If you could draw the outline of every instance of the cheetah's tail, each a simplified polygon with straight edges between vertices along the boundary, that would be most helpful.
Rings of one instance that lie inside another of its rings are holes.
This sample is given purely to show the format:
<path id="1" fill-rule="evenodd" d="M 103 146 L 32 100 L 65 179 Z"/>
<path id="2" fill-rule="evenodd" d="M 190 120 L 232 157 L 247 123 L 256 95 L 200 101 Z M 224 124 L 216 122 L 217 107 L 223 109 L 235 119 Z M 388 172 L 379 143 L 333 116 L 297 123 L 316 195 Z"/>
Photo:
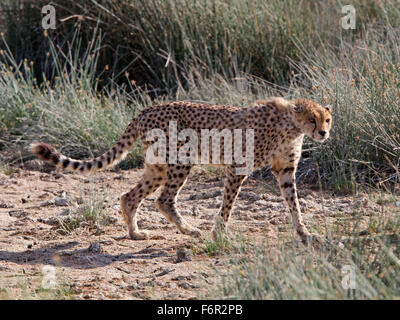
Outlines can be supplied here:
<path id="1" fill-rule="evenodd" d="M 128 152 L 132 147 L 138 136 L 135 126 L 136 124 L 134 119 L 129 125 L 117 143 L 105 153 L 99 157 L 88 160 L 76 160 L 63 155 L 50 145 L 45 143 L 39 142 L 32 143 L 30 146 L 30 151 L 40 159 L 61 169 L 81 172 L 86 173 L 108 168 L 118 163 L 124 159 Z"/>

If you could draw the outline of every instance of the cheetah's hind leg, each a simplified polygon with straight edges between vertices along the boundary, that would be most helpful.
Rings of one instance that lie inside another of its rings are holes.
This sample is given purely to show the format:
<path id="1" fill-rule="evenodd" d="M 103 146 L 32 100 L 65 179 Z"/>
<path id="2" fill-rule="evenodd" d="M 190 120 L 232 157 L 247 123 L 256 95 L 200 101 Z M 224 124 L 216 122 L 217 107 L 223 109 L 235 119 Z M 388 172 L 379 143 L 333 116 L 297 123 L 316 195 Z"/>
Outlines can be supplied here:
<path id="1" fill-rule="evenodd" d="M 166 172 L 166 166 L 160 165 L 146 165 L 146 169 L 142 178 L 133 189 L 121 197 L 121 209 L 124 219 L 128 226 L 129 237 L 134 240 L 143 240 L 148 238 L 148 232 L 139 230 L 137 223 L 137 211 L 141 203 L 145 198 L 153 193 L 165 182 Z"/>
<path id="2" fill-rule="evenodd" d="M 167 220 L 175 224 L 182 233 L 196 237 L 198 237 L 202 234 L 200 230 L 190 225 L 179 213 L 176 208 L 176 200 L 180 190 L 183 186 L 186 181 L 191 169 L 192 165 L 168 165 L 168 169 L 167 178 L 166 182 L 161 194 L 156 203 L 156 206 L 160 212 L 164 215 Z"/>

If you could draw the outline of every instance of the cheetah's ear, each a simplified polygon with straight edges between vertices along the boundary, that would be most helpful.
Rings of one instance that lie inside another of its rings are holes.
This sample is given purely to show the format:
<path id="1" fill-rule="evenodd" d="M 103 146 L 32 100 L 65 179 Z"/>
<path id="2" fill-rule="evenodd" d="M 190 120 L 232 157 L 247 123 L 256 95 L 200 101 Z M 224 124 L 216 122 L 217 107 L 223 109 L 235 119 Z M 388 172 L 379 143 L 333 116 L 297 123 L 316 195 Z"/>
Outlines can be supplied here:
<path id="1" fill-rule="evenodd" d="M 298 105 L 292 104 L 290 105 L 293 110 L 297 113 L 302 113 L 304 110 L 303 106 L 300 104 Z"/>
<path id="2" fill-rule="evenodd" d="M 326 105 L 325 108 L 327 111 L 331 113 L 332 107 L 331 109 L 331 105 Z"/>

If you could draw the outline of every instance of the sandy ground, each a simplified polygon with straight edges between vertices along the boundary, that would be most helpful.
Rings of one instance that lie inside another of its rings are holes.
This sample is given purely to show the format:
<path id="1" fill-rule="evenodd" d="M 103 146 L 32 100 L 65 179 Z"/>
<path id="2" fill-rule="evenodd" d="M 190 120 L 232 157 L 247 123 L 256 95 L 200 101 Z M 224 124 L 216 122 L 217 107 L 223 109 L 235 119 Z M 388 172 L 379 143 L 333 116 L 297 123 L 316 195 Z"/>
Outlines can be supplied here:
<path id="1" fill-rule="evenodd" d="M 221 202 L 222 183 L 221 176 L 196 167 L 179 195 L 178 208 L 188 221 L 203 230 L 203 238 L 196 239 L 180 234 L 174 225 L 167 222 L 154 206 L 158 192 L 144 201 L 139 210 L 139 227 L 150 231 L 150 239 L 139 241 L 128 240 L 125 224 L 119 212 L 119 196 L 132 188 L 139 179 L 143 169 L 115 172 L 100 172 L 90 176 L 67 173 L 47 173 L 34 170 L 18 169 L 9 174 L 0 173 L 0 289 L 4 298 L 39 298 L 47 291 L 39 289 L 49 283 L 63 290 L 59 297 L 65 296 L 76 299 L 190 299 L 198 297 L 217 280 L 215 269 L 222 265 L 223 256 L 211 256 L 201 249 L 209 238 L 214 216 Z M 286 206 L 278 191 L 275 181 L 264 182 L 249 178 L 243 186 L 231 218 L 230 227 L 250 241 L 265 239 L 273 240 L 292 230 Z M 334 196 L 330 193 L 299 187 L 300 202 L 304 213 L 304 220 L 310 227 L 329 224 L 338 219 L 351 218 L 356 207 L 364 213 L 366 222 L 370 213 L 384 211 L 384 204 L 377 204 L 373 197 L 361 194 L 357 196 Z M 105 215 L 101 222 L 84 222 L 76 229 L 68 231 L 61 221 L 67 221 L 78 209 L 92 200 L 102 203 Z"/>

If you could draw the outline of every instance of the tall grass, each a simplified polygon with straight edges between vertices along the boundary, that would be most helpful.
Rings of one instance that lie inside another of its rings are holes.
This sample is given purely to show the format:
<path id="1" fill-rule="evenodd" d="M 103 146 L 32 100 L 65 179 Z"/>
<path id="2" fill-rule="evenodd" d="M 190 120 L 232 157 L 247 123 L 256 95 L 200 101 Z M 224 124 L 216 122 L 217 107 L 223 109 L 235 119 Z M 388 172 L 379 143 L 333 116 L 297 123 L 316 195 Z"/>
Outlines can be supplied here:
<path id="1" fill-rule="evenodd" d="M 36 140 L 48 141 L 58 147 L 62 146 L 61 151 L 75 157 L 91 157 L 107 150 L 119 137 L 135 114 L 150 102 L 150 98 L 142 91 L 137 96 L 129 95 L 123 87 L 112 86 L 107 90 L 97 91 L 98 82 L 93 71 L 98 63 L 96 52 L 100 49 L 101 37 L 100 33 L 94 33 L 91 46 L 87 48 L 83 57 L 76 56 L 82 45 L 79 38 L 75 37 L 71 43 L 69 50 L 65 52 L 55 47 L 50 39 L 49 56 L 54 63 L 51 71 L 54 75 L 53 84 L 45 78 L 43 82 L 39 84 L 34 75 L 35 64 L 27 59 L 20 63 L 16 61 L 3 38 L 6 49 L 0 52 L 5 62 L 0 65 L 0 148 L 16 151 L 20 150 L 22 155 L 26 155 L 27 145 Z M 140 145 L 136 145 L 133 153 L 128 160 L 132 165 L 138 165 L 142 160 L 140 153 Z"/>
<path id="2" fill-rule="evenodd" d="M 104 80 L 113 77 L 125 82 L 124 72 L 128 71 L 139 84 L 147 84 L 155 88 L 168 89 L 176 87 L 178 80 L 193 64 L 207 72 L 216 72 L 227 78 L 235 77 L 242 71 L 278 84 L 287 84 L 292 77 L 290 60 L 299 61 L 302 57 L 296 41 L 310 50 L 328 45 L 337 47 L 342 39 L 350 41 L 365 34 L 367 25 L 380 24 L 384 19 L 395 20 L 396 16 L 391 9 L 399 5 L 396 1 L 388 0 L 377 3 L 373 0 L 351 1 L 357 11 L 357 30 L 345 31 L 340 28 L 342 2 L 332 0 L 305 1 L 223 0 L 198 1 L 184 0 L 98 0 L 94 1 L 78 0 L 55 0 L 51 2 L 56 8 L 58 21 L 56 30 L 49 30 L 56 43 L 65 50 L 77 27 L 83 39 L 88 43 L 95 28 L 99 25 L 106 36 L 99 58 L 102 66 L 109 65 L 108 71 L 98 70 Z M 18 61 L 28 57 L 42 68 L 37 76 L 47 73 L 45 60 L 48 44 L 41 28 L 41 8 L 49 2 L 45 0 L 4 0 L 1 5 L 7 39 Z"/>
<path id="3" fill-rule="evenodd" d="M 399 43 L 400 29 L 387 25 L 383 28 L 369 30 L 368 37 L 352 43 L 344 43 L 337 54 L 328 48 L 316 55 L 304 52 L 304 60 L 298 67 L 299 72 L 306 78 L 298 94 L 303 95 L 308 95 L 315 100 L 332 104 L 334 117 L 332 135 L 328 142 L 320 147 L 318 152 L 313 153 L 314 161 L 318 162 L 325 173 L 331 173 L 330 178 L 339 186 L 346 188 L 349 184 L 354 183 L 391 181 L 399 184 L 400 150 L 400 93 L 399 89 L 400 69 L 400 56 Z M 397 13 L 400 17 L 400 9 Z"/>
<path id="4" fill-rule="evenodd" d="M 233 257 L 229 261 L 230 267 L 226 273 L 219 272 L 220 279 L 215 286 L 209 288 L 208 297 L 219 299 L 386 299 L 398 299 L 400 295 L 400 262 L 397 257 L 400 252 L 397 244 L 399 240 L 400 222 L 397 216 L 384 220 L 380 216 L 378 220 L 371 220 L 369 228 L 370 232 L 368 236 L 359 236 L 360 228 L 353 226 L 337 226 L 346 240 L 352 239 L 343 246 L 332 245 L 318 250 L 311 250 L 298 246 L 289 240 L 285 243 L 283 238 L 278 244 L 274 243 L 248 247 L 245 252 L 239 247 Z"/>

